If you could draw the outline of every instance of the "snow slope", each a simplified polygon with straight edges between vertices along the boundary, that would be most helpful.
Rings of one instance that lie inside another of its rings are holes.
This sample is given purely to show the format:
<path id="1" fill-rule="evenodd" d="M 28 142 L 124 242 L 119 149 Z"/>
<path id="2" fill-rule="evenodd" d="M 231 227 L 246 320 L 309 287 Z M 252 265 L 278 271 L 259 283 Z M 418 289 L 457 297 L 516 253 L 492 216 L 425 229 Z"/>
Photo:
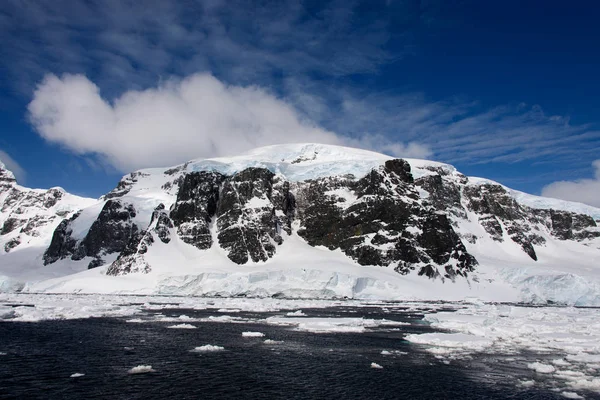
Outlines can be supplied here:
<path id="1" fill-rule="evenodd" d="M 580 242 L 558 240 L 545 228 L 539 232 L 546 244 L 534 247 L 539 258 L 536 262 L 525 254 L 517 244 L 509 240 L 499 242 L 492 239 L 478 222 L 478 216 L 473 214 L 455 222 L 457 233 L 478 236 L 476 243 L 464 241 L 468 251 L 480 261 L 476 273 L 468 279 L 460 279 L 455 282 L 428 279 L 414 274 L 400 275 L 391 268 L 360 265 L 339 251 L 310 246 L 296 233 L 297 225 L 290 234 L 282 232 L 284 239 L 275 256 L 264 262 L 237 265 L 228 259 L 225 250 L 216 245 L 207 250 L 200 250 L 184 242 L 173 232 L 167 245 L 156 239 L 143 258 L 152 268 L 150 272 L 116 276 L 106 276 L 106 270 L 117 254 L 105 258 L 108 264 L 102 267 L 86 270 L 89 259 L 74 261 L 65 259 L 43 267 L 40 259 L 60 218 L 45 227 L 42 235 L 30 245 L 0 254 L 0 290 L 19 288 L 32 292 L 120 293 L 225 296 L 279 296 L 299 298 L 343 298 L 409 300 L 466 300 L 544 302 L 550 300 L 568 304 L 600 305 L 600 238 Z M 143 229 L 147 227 L 154 209 L 161 203 L 168 209 L 176 202 L 178 181 L 187 173 L 197 171 L 215 171 L 230 175 L 250 167 L 264 167 L 289 182 L 352 174 L 360 178 L 392 158 L 382 154 L 351 148 L 314 144 L 287 144 L 260 148 L 235 157 L 194 160 L 176 167 L 145 169 L 125 176 L 117 188 L 99 201 L 66 196 L 60 207 L 69 207 L 70 216 L 78 209 L 84 209 L 73 225 L 74 238 L 83 238 L 106 200 L 114 196 L 136 206 L 135 223 Z M 600 218 L 600 210 L 581 204 L 539 197 L 507 189 L 516 201 L 531 208 L 563 210 Z M 448 179 L 460 182 L 466 178 L 450 165 L 431 161 L 408 159 L 414 179 L 443 172 Z M 478 178 L 468 178 L 466 185 L 475 186 L 494 182 Z M 353 193 L 339 193 L 346 201 L 346 206 L 354 201 Z M 422 199 L 426 199 L 429 193 L 419 190 Z M 3 245 L 9 238 L 2 237 Z"/>

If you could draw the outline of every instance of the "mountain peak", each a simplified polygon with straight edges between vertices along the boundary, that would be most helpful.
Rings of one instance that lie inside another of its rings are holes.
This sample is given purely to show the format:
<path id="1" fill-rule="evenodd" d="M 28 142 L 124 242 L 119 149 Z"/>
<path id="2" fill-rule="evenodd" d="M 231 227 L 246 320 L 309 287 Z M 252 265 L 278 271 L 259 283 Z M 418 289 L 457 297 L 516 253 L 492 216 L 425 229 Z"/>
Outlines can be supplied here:
<path id="1" fill-rule="evenodd" d="M 15 176 L 12 171 L 9 170 L 2 161 L 1 159 L 0 162 L 0 182 L 16 182 L 16 180 Z"/>

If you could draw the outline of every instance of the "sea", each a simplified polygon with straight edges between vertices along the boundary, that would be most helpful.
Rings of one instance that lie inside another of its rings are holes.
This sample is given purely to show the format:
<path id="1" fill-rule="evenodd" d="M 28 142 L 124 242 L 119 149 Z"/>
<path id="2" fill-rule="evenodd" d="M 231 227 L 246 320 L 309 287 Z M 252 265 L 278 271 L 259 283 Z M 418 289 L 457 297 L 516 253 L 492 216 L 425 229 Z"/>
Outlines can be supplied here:
<path id="1" fill-rule="evenodd" d="M 393 314 L 383 312 L 381 307 L 348 307 L 302 309 L 307 318 L 356 318 L 385 319 L 408 324 L 376 326 L 361 332 L 306 332 L 290 326 L 252 322 L 282 314 L 279 312 L 236 312 L 237 322 L 207 321 L 192 324 L 196 329 L 170 329 L 175 323 L 156 319 L 157 315 L 177 318 L 184 315 L 192 320 L 207 318 L 215 313 L 208 310 L 180 309 L 145 310 L 133 323 L 131 316 L 24 322 L 0 321 L 0 399 L 353 399 L 564 399 L 560 393 L 542 385 L 527 387 L 519 383 L 532 379 L 536 372 L 514 363 L 514 357 L 476 353 L 457 360 L 442 359 L 403 339 L 406 334 L 437 331 L 423 321 L 423 314 L 410 308 L 397 308 Z M 223 347 L 217 351 L 203 352 L 194 349 L 207 345 Z M 540 359 L 540 354 L 519 354 L 521 358 Z M 243 332 L 260 332 L 262 336 L 242 336 Z M 130 373 L 137 366 L 146 373 Z"/>

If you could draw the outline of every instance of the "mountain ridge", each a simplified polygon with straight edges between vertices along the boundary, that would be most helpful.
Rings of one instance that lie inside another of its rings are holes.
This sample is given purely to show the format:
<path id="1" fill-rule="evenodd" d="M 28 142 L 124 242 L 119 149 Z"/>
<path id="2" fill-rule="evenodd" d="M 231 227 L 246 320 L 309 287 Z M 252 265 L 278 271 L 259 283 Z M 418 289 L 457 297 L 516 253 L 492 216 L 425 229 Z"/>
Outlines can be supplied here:
<path id="1" fill-rule="evenodd" d="M 517 301 L 557 301 L 567 303 L 600 304 L 600 272 L 592 267 L 600 264 L 600 230 L 597 225 L 600 210 L 584 205 L 527 195 L 482 178 L 465 177 L 449 164 L 413 159 L 402 160 L 369 151 L 318 144 L 269 145 L 235 157 L 193 160 L 175 167 L 144 169 L 125 175 L 116 187 L 96 201 L 78 198 L 80 207 L 71 207 L 65 215 L 54 215 L 44 226 L 54 232 L 38 236 L 38 246 L 5 248 L 11 236 L 0 235 L 4 249 L 0 256 L 0 263 L 23 264 L 31 273 L 15 274 L 16 267 L 0 269 L 0 275 L 5 275 L 3 287 L 31 291 L 77 291 L 126 292 L 240 295 L 398 298 L 450 298 L 483 297 L 492 285 L 497 289 L 488 299 L 504 297 Z M 16 209 L 5 213 L 16 181 L 4 183 L 1 201 L 3 227 L 14 216 Z M 406 291 L 406 284 L 444 288 L 439 295 L 426 289 Z M 312 273 L 320 278 L 307 287 L 312 278 L 299 272 L 311 265 L 319 265 Z M 581 278 L 587 281 L 583 295 L 573 293 Z M 563 290 L 556 293 L 556 278 L 569 281 Z M 311 263 L 289 256 L 295 252 L 306 254 Z M 273 285 L 269 274 L 290 284 Z M 346 285 L 338 284 L 341 275 L 346 275 Z M 31 215 L 45 208 L 40 202 Z M 212 271 L 224 271 L 219 279 Z M 326 261 L 339 266 L 332 270 Z M 517 272 L 531 271 L 520 277 Z"/>

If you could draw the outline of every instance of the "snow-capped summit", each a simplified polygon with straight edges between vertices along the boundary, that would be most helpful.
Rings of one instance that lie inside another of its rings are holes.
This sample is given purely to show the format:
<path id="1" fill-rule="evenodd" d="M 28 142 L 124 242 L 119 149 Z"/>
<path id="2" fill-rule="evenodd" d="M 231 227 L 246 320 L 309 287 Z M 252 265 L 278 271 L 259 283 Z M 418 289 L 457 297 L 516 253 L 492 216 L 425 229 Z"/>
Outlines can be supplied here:
<path id="1" fill-rule="evenodd" d="M 66 291 L 308 297 L 338 297 L 404 299 L 461 299 L 473 296 L 488 300 L 555 301 L 572 304 L 600 304 L 600 210 L 580 204 L 542 198 L 514 191 L 492 181 L 464 176 L 451 165 L 431 161 L 395 158 L 365 150 L 321 144 L 287 144 L 258 148 L 238 156 L 193 160 L 179 166 L 139 170 L 127 175 L 99 201 L 72 197 L 64 192 L 18 189 L 37 196 L 61 193 L 54 205 L 32 202 L 18 208 L 12 181 L 3 186 L 1 224 L 9 228 L 1 234 L 0 274 L 6 285 L 37 291 Z M 28 223 L 52 216 L 34 242 L 23 245 Z M 56 208 L 58 204 L 73 206 L 61 215 Z"/>
<path id="2" fill-rule="evenodd" d="M 11 172 L 13 171 L 8 170 L 4 163 L 0 160 L 0 181 L 1 183 L 5 183 L 16 182 L 15 175 Z"/>

